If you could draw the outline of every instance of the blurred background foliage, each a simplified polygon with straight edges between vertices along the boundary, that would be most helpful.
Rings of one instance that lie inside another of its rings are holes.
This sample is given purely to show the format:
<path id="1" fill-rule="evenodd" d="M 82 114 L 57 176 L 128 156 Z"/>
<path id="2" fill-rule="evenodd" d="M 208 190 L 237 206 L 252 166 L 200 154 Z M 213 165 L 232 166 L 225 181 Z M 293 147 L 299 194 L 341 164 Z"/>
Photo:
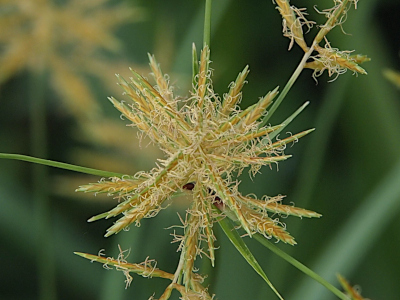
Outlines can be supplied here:
<path id="1" fill-rule="evenodd" d="M 364 297 L 389 300 L 400 299 L 400 220 L 399 216 L 400 204 L 400 91 L 382 76 L 384 69 L 400 70 L 399 50 L 400 4 L 397 0 L 359 1 L 358 10 L 350 12 L 342 33 L 338 27 L 327 36 L 334 47 L 366 54 L 373 60 L 363 66 L 368 72 L 367 76 L 353 76 L 348 72 L 330 84 L 326 74 L 319 78 L 318 84 L 311 78 L 312 70 L 305 70 L 271 121 L 275 125 L 308 100 L 312 103 L 290 126 L 290 132 L 295 133 L 315 126 L 317 130 L 286 151 L 294 156 L 270 171 L 267 167 L 252 181 L 243 176 L 241 187 L 244 193 L 287 195 L 286 201 L 324 214 L 321 219 L 309 220 L 287 219 L 287 227 L 299 243 L 295 247 L 279 244 L 280 247 L 336 285 L 336 273 L 340 273 L 354 283 L 360 284 Z M 92 1 L 61 1 L 19 0 L 19 9 L 10 9 L 14 2 L 1 0 L 0 5 L 0 54 L 2 61 L 0 68 L 0 152 L 32 155 L 32 110 L 41 105 L 46 135 L 42 146 L 48 159 L 122 173 L 133 173 L 151 168 L 159 153 L 149 145 L 138 145 L 135 130 L 125 125 L 106 97 L 112 95 L 122 100 L 121 91 L 114 85 L 116 72 L 128 77 L 130 66 L 148 75 L 147 52 L 155 54 L 164 72 L 169 74 L 181 96 L 186 96 L 190 85 L 192 41 L 201 46 L 204 1 L 158 0 Z M 41 188 L 48 190 L 46 237 L 42 244 L 40 213 L 33 192 L 38 181 L 30 163 L 0 160 L 0 263 L 0 299 L 148 299 L 154 292 L 157 299 L 168 283 L 161 279 L 147 279 L 135 276 L 131 287 L 125 289 L 123 273 L 103 270 L 101 265 L 90 263 L 72 254 L 74 250 L 95 254 L 103 248 L 108 255 L 117 257 L 119 245 L 124 249 L 132 248 L 128 262 L 142 262 L 147 256 L 158 261 L 158 267 L 173 273 L 178 260 L 177 245 L 170 243 L 172 230 L 166 228 L 178 223 L 177 211 L 184 212 L 187 202 L 177 200 L 174 209 L 162 211 L 156 218 L 143 221 L 141 226 L 108 238 L 102 237 L 113 220 L 86 223 L 88 218 L 114 206 L 114 200 L 73 193 L 79 185 L 100 180 L 95 177 L 50 168 Z M 301 49 L 286 50 L 290 42 L 281 35 L 281 18 L 271 1 L 214 0 L 211 54 L 215 90 L 222 95 L 247 63 L 251 69 L 241 105 L 245 108 L 279 84 L 282 88 L 302 57 Z M 212 293 L 216 293 L 218 299 L 277 299 L 218 229 L 217 265 L 207 279 Z M 254 241 L 246 238 L 251 249 L 276 287 L 287 300 L 336 299 L 327 291 Z M 66 30 L 73 38 L 64 46 L 63 27 L 55 27 L 49 44 L 44 44 L 28 30 L 33 23 L 43 21 L 45 6 L 69 11 L 80 22 L 66 19 Z M 33 39 L 16 60 L 27 63 L 11 71 L 5 68 L 10 59 L 6 55 L 20 33 L 22 40 Z M 320 23 L 325 20 L 312 9 L 314 4 L 320 9 L 332 7 L 332 1 L 291 1 L 298 7 L 307 7 L 311 19 Z M 39 63 L 37 58 L 47 62 L 56 50 L 65 69 L 50 63 Z M 33 20 L 20 22 L 31 5 L 40 9 Z M 315 28 L 307 35 L 310 42 L 316 32 Z M 100 33 L 113 35 L 94 40 Z M 37 263 L 46 265 L 43 273 Z M 40 276 L 49 276 L 50 280 L 41 280 Z"/>

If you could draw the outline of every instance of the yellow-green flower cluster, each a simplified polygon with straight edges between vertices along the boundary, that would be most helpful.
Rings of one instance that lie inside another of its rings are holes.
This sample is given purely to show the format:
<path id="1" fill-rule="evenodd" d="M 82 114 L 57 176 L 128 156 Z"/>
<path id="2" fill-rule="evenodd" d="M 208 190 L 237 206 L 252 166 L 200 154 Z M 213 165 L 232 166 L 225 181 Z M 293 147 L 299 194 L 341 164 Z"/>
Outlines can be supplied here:
<path id="1" fill-rule="evenodd" d="M 291 42 L 289 48 L 290 49 L 295 42 L 300 46 L 305 53 L 309 51 L 318 53 L 310 57 L 312 60 L 306 63 L 304 67 L 309 68 L 314 70 L 313 77 L 315 78 L 321 75 L 326 69 L 330 77 L 336 74 L 336 76 L 344 73 L 348 70 L 355 72 L 353 73 L 368 74 L 359 64 L 370 60 L 366 55 L 350 55 L 352 51 L 342 51 L 332 47 L 325 36 L 336 26 L 342 26 L 347 17 L 347 12 L 352 4 L 356 9 L 358 0 L 334 0 L 334 7 L 319 12 L 325 15 L 327 19 L 326 23 L 319 26 L 320 30 L 314 39 L 311 47 L 308 47 L 303 34 L 303 25 L 309 30 L 316 22 L 305 19 L 306 14 L 305 9 L 300 9 L 289 4 L 289 0 L 276 0 L 277 8 L 282 16 L 283 22 L 283 30 L 284 36 L 290 38 Z M 319 46 L 322 41 L 325 41 L 325 46 Z"/>
<path id="2" fill-rule="evenodd" d="M 132 125 L 138 128 L 142 135 L 158 145 L 165 155 L 152 170 L 121 178 L 114 178 L 82 186 L 76 191 L 85 192 L 106 193 L 119 199 L 121 203 L 109 211 L 93 217 L 89 221 L 123 215 L 107 230 L 106 237 L 119 232 L 133 223 L 138 225 L 143 218 L 155 217 L 165 202 L 179 191 L 188 190 L 192 192 L 192 202 L 183 221 L 184 232 L 182 236 L 175 235 L 176 241 L 180 242 L 181 262 L 176 274 L 183 274 L 183 285 L 188 289 L 196 291 L 198 279 L 194 271 L 194 262 L 197 256 L 203 253 L 207 255 L 214 265 L 214 241 L 213 224 L 223 217 L 229 217 L 244 229 L 249 236 L 259 232 L 268 238 L 272 237 L 292 245 L 296 244 L 294 239 L 279 220 L 278 215 L 292 215 L 300 217 L 320 217 L 316 212 L 281 204 L 283 196 L 258 198 L 243 196 L 239 191 L 236 176 L 242 172 L 244 168 L 250 168 L 251 174 L 255 175 L 262 166 L 269 166 L 291 157 L 284 154 L 285 147 L 313 130 L 308 130 L 281 140 L 273 140 L 286 124 L 262 126 L 261 119 L 266 113 L 267 108 L 278 93 L 277 88 L 268 93 L 255 104 L 244 110 L 240 109 L 238 105 L 242 96 L 241 91 L 249 70 L 245 67 L 222 99 L 215 93 L 212 85 L 209 55 L 209 50 L 206 46 L 202 51 L 195 82 L 194 91 L 187 99 L 182 100 L 174 95 L 173 90 L 153 56 L 150 56 L 150 65 L 156 85 L 152 85 L 143 77 L 132 70 L 133 75 L 129 82 L 119 76 L 120 84 L 131 101 L 124 102 L 109 98 L 114 105 Z"/>

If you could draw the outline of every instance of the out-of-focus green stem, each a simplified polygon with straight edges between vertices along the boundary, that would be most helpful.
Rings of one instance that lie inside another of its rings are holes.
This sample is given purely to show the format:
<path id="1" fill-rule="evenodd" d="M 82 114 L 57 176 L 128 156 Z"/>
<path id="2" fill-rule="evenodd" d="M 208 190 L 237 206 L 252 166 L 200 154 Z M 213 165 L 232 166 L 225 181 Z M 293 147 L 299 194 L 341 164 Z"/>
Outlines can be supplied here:
<path id="1" fill-rule="evenodd" d="M 126 175 L 119 173 L 111 172 L 90 168 L 75 165 L 54 161 L 33 157 L 24 155 L 16 154 L 0 153 L 0 158 L 17 160 L 30 162 L 34 163 L 68 170 L 87 174 L 105 177 L 122 177 Z"/>
<path id="2" fill-rule="evenodd" d="M 271 108 L 268 110 L 268 114 L 266 115 L 265 116 L 259 126 L 261 127 L 267 124 L 268 121 L 273 114 L 279 106 L 301 73 L 304 68 L 304 66 L 310 56 L 314 50 L 315 44 L 313 44 L 308 51 L 304 55 L 301 61 L 292 75 L 288 81 L 277 99 L 273 104 Z"/>
<path id="3" fill-rule="evenodd" d="M 264 280 L 269 286 L 279 299 L 283 300 L 283 298 L 271 282 L 251 252 L 242 238 L 236 230 L 233 224 L 226 218 L 222 218 L 218 222 L 225 234 L 239 252 L 243 257 L 249 264 Z M 344 299 L 347 300 L 349 299 Z"/>
<path id="4" fill-rule="evenodd" d="M 206 44 L 209 48 L 210 47 L 211 31 L 211 16 L 212 0 L 206 0 L 205 9 L 204 27 L 204 31 L 203 40 L 205 46 Z"/>
<path id="5" fill-rule="evenodd" d="M 304 273 L 318 282 L 329 290 L 342 300 L 350 300 L 348 297 L 331 284 L 324 279 L 319 275 L 291 256 L 283 251 L 265 238 L 259 234 L 252 236 L 263 245 L 282 258 Z"/>
<path id="6" fill-rule="evenodd" d="M 44 300 L 57 299 L 55 274 L 54 253 L 51 241 L 50 201 L 47 188 L 48 184 L 48 176 L 46 167 L 36 164 L 32 168 L 33 199 L 35 203 L 37 243 L 36 246 L 39 287 L 39 299 Z M 45 81 L 45 72 L 42 70 L 38 72 L 34 72 L 31 76 L 30 97 L 30 118 L 31 152 L 33 156 L 47 157 L 47 135 L 46 116 Z"/>

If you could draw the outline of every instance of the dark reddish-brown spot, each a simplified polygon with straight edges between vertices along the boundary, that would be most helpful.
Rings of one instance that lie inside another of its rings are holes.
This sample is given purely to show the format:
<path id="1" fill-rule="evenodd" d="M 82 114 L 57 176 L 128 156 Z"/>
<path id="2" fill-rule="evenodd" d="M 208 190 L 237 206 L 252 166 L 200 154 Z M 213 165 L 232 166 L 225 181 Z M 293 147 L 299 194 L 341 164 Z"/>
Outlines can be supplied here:
<path id="1" fill-rule="evenodd" d="M 182 189 L 189 190 L 193 190 L 195 186 L 195 183 L 193 182 L 189 182 L 191 183 L 188 183 L 184 185 L 183 185 Z"/>

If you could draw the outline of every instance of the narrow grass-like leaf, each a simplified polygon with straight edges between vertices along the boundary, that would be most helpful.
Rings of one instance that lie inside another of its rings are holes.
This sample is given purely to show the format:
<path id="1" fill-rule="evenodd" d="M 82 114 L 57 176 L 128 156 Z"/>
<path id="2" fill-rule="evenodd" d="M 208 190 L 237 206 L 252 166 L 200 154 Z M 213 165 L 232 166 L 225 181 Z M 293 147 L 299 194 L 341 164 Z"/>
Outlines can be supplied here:
<path id="1" fill-rule="evenodd" d="M 283 298 L 276 289 L 270 281 L 265 273 L 262 269 L 253 255 L 231 222 L 231 221 L 226 218 L 219 220 L 219 224 L 227 237 L 245 259 L 252 267 L 264 280 L 270 287 L 279 298 L 279 299 L 283 300 Z"/>
<path id="2" fill-rule="evenodd" d="M 280 94 L 277 99 L 273 104 L 271 108 L 268 110 L 268 114 L 266 115 L 265 116 L 259 126 L 260 127 L 261 127 L 268 123 L 269 120 L 281 103 L 301 73 L 308 59 L 314 50 L 314 44 L 309 50 L 309 51 L 305 53 L 302 59 L 294 72 L 291 77 L 288 81 Z"/>
<path id="3" fill-rule="evenodd" d="M 359 263 L 364 258 L 366 253 L 393 219 L 398 216 L 400 209 L 400 159 L 393 169 L 371 193 L 360 203 L 362 203 L 337 233 L 336 236 L 331 238 L 330 242 L 322 253 L 317 257 L 314 269 L 324 276 L 334 278 L 335 273 L 339 271 L 347 274 L 354 270 Z M 312 287 L 304 281 L 294 293 L 294 299 L 319 299 L 324 298 L 323 291 Z"/>
<path id="4" fill-rule="evenodd" d="M 275 137 L 288 125 L 307 107 L 309 103 L 309 101 L 307 101 L 298 109 L 290 116 L 284 121 L 280 124 L 281 127 L 275 131 L 270 134 L 269 135 L 269 139 L 273 139 Z"/>
<path id="5" fill-rule="evenodd" d="M 34 163 L 53 167 L 73 171 L 93 175 L 104 177 L 121 177 L 126 176 L 126 174 L 111 172 L 84 167 L 65 163 L 48 160 L 24 155 L 16 154 L 12 154 L 0 153 L 0 158 L 17 160 L 30 162 Z"/>
<path id="6" fill-rule="evenodd" d="M 289 255 L 269 241 L 266 238 L 259 234 L 256 234 L 252 236 L 264 246 L 285 260 L 307 275 L 315 280 L 324 286 L 338 297 L 343 300 L 351 300 L 349 298 L 336 288 L 316 273 L 310 269 L 306 267 L 306 266 Z"/>

